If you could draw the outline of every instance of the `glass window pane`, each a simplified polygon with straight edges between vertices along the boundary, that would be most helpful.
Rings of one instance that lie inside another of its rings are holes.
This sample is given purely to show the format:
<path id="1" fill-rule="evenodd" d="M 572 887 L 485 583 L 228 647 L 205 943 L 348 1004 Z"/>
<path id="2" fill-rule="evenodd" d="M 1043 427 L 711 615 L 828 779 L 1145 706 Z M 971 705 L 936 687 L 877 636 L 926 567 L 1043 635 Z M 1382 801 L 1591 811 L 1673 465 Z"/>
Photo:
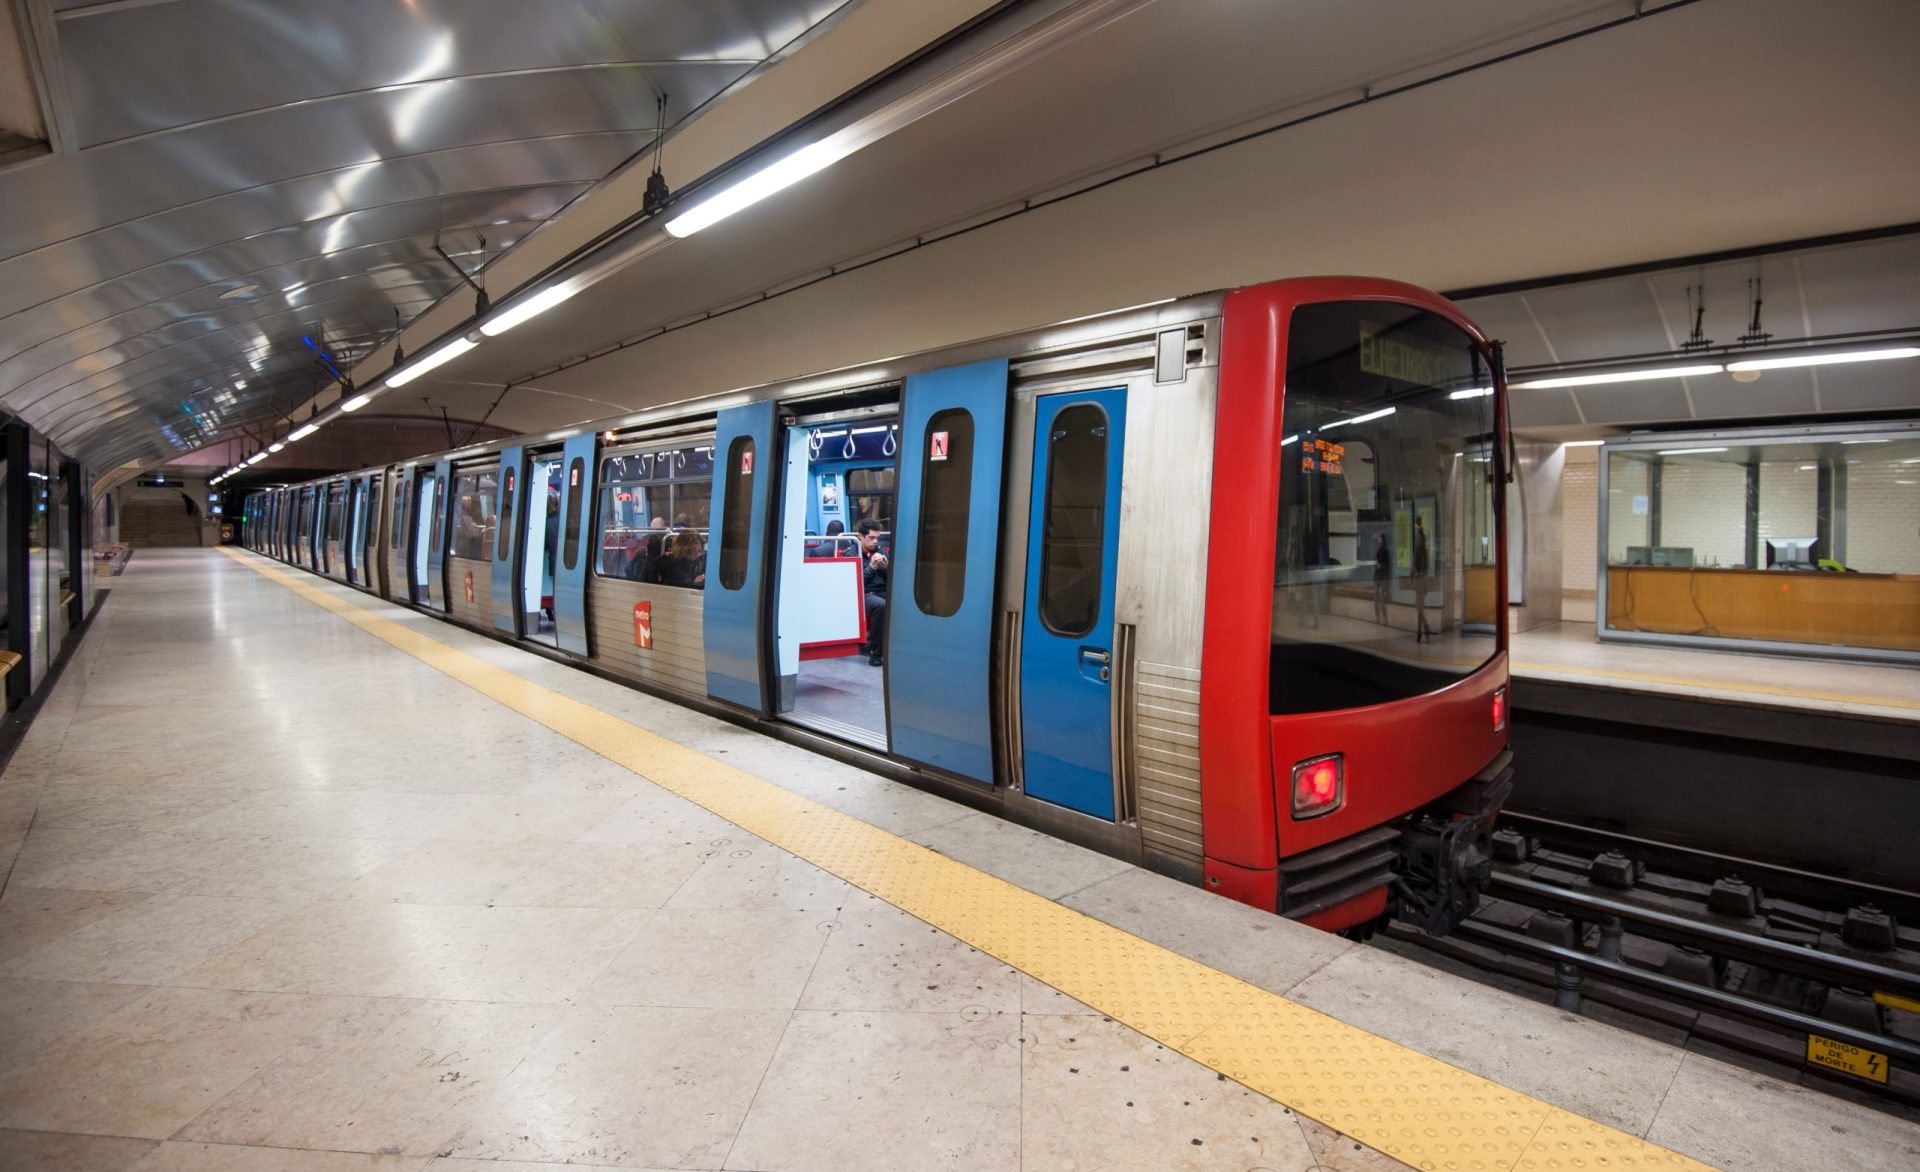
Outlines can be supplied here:
<path id="1" fill-rule="evenodd" d="M 1383 302 L 1307 304 L 1294 312 L 1289 329 L 1283 404 L 1269 683 L 1270 710 L 1275 714 L 1336 710 L 1389 702 L 1434 691 L 1483 666 L 1497 650 L 1500 589 L 1494 500 L 1499 468 L 1490 380 L 1483 356 L 1466 333 L 1437 315 Z"/>
<path id="2" fill-rule="evenodd" d="M 747 572 L 748 547 L 752 521 L 753 482 L 755 474 L 753 465 L 754 445 L 752 438 L 743 436 L 733 439 L 727 454 L 724 505 L 719 570 L 721 585 L 727 590 L 737 590 L 743 586 Z"/>
<path id="3" fill-rule="evenodd" d="M 576 457 L 569 466 L 567 485 L 568 499 L 564 525 L 564 567 L 570 571 L 579 564 L 579 554 L 582 504 L 584 497 L 584 459 Z"/>
<path id="4" fill-rule="evenodd" d="M 514 515 L 517 468 L 507 468 L 504 474 L 504 480 L 496 522 L 497 534 L 496 560 L 505 561 L 509 556 L 511 549 L 512 519 Z"/>
<path id="5" fill-rule="evenodd" d="M 923 450 L 926 460 L 919 511 L 919 527 L 914 578 L 915 601 L 923 613 L 938 617 L 952 616 L 960 609 L 964 594 L 973 456 L 973 423 L 970 413 L 961 408 L 938 412 L 929 420 Z"/>
<path id="6" fill-rule="evenodd" d="M 1102 407 L 1085 402 L 1065 408 L 1053 420 L 1048 444 L 1047 479 L 1044 503 L 1041 576 L 1038 594 L 1041 619 L 1050 630 L 1067 637 L 1091 632 L 1099 616 L 1107 489 L 1107 417 Z"/>
<path id="7" fill-rule="evenodd" d="M 345 490 L 343 485 L 334 485 L 329 487 L 327 497 L 326 541 L 338 543 L 342 537 L 345 512 L 344 505 L 344 494 Z"/>
<path id="8" fill-rule="evenodd" d="M 497 492 L 497 468 L 485 468 L 457 472 L 454 479 L 452 556 L 469 560 L 487 560 L 494 535 Z"/>

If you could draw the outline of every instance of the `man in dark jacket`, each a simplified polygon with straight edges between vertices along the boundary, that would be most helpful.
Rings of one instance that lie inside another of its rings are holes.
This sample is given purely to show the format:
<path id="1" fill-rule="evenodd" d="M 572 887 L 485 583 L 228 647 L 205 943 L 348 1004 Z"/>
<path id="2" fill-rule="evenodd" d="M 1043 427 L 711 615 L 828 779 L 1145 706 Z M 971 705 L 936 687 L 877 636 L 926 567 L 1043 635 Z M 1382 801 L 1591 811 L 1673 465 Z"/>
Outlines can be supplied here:
<path id="1" fill-rule="evenodd" d="M 889 584 L 888 559 L 879 549 L 882 526 L 877 520 L 869 518 L 858 523 L 863 562 L 863 587 L 868 636 L 869 665 L 880 666 L 884 663 L 885 614 Z"/>

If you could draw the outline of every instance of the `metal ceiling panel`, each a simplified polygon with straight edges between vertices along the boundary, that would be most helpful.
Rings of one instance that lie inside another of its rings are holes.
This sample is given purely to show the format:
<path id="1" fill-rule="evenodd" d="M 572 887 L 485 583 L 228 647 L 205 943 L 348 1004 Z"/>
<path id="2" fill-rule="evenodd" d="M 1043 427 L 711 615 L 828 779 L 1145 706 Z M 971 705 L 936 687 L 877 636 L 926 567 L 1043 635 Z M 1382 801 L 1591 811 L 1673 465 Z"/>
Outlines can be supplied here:
<path id="1" fill-rule="evenodd" d="M 259 186 L 163 211 L 63 241 L 0 261 L 0 315 L 14 313 L 68 293 L 121 278 L 168 260 L 191 255 L 293 224 L 326 219 L 346 211 L 499 188 L 596 181 L 651 139 L 651 134 L 612 133 L 490 144 L 414 156 L 398 163 L 373 163 Z"/>
<path id="2" fill-rule="evenodd" d="M 449 242 L 474 247 L 478 233 L 499 240 L 495 226 L 540 221 L 553 214 L 585 188 L 585 183 L 485 191 L 346 212 L 326 220 L 296 224 L 174 260 L 140 275 L 159 288 L 143 305 L 169 305 L 222 281 L 232 288 L 238 275 L 261 287 L 249 301 L 284 299 L 286 286 L 273 279 L 278 270 L 316 257 L 401 240 L 416 241 L 416 255 L 429 255 L 425 243 L 445 231 Z M 8 323 L 7 337 L 43 352 L 60 347 L 65 340 L 55 331 L 51 342 L 33 332 L 36 321 L 52 317 L 60 327 L 72 324 L 77 316 L 57 302 Z M 0 394 L 27 384 L 12 372 L 28 351 L 0 364 Z M 458 276 L 442 267 L 447 289 L 459 283 Z M 91 351 L 70 349 L 69 357 L 77 358 Z M 184 316 L 190 311 L 184 303 L 173 316 Z"/>
<path id="3" fill-rule="evenodd" d="M 504 0 L 304 0 L 177 0 L 89 16 L 76 4 L 58 27 L 77 130 L 86 145 L 274 107 L 438 79 L 539 71 L 584 71 L 609 67 L 711 67 L 713 76 L 736 76 L 834 11 L 839 1 L 671 4 L 605 0 L 559 4 Z M 718 88 L 681 74 L 664 86 L 685 111 Z M 643 110 L 651 124 L 651 97 Z"/>
<path id="4" fill-rule="evenodd" d="M 471 270 L 492 259 L 652 143 L 660 93 L 672 126 L 849 3 L 844 0 L 737 0 L 733 3 L 481 0 L 138 0 L 30 0 L 53 33 L 44 50 L 61 133 L 52 154 L 0 170 L 0 408 L 21 414 L 91 460 L 164 455 L 238 421 L 274 417 L 273 404 L 311 395 L 315 364 L 300 337 L 322 334 L 344 369 L 392 334 L 398 322 L 460 286 L 461 278 L 431 251 L 437 241 Z"/>

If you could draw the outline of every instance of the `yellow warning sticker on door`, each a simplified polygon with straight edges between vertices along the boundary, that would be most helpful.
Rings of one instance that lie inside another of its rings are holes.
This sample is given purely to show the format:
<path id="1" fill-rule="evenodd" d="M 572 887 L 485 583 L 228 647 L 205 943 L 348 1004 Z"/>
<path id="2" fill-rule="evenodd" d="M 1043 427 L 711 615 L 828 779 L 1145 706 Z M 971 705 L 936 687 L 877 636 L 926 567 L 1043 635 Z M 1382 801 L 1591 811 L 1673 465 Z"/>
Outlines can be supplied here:
<path id="1" fill-rule="evenodd" d="M 1807 1060 L 1814 1064 L 1848 1073 L 1884 1084 L 1888 1082 L 1888 1060 L 1885 1054 L 1817 1035 L 1808 1035 Z"/>

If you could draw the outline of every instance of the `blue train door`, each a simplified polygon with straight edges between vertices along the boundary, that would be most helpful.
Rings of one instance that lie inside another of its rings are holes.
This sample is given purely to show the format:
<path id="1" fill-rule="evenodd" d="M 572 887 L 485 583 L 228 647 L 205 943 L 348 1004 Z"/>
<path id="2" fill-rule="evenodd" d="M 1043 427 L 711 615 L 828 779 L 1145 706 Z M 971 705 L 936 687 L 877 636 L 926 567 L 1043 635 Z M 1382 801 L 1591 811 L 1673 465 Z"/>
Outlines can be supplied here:
<path id="1" fill-rule="evenodd" d="M 1021 624 L 1020 702 L 1025 790 L 1030 796 L 1107 820 L 1115 817 L 1112 741 L 1111 659 L 1126 388 L 1047 395 L 1037 399 L 1025 596 Z"/>
<path id="2" fill-rule="evenodd" d="M 515 535 L 520 532 L 516 510 L 518 481 L 522 473 L 524 449 L 518 445 L 501 450 L 497 479 L 500 496 L 496 514 L 497 536 L 493 557 L 491 592 L 494 628 L 510 635 L 516 633 L 516 612 L 513 580 L 514 574 Z"/>
<path id="3" fill-rule="evenodd" d="M 763 617 L 765 610 L 767 516 L 771 504 L 776 428 L 774 405 L 768 401 L 725 409 L 717 413 L 706 584 L 703 596 L 703 628 L 709 696 L 765 714 L 768 710 L 763 687 Z"/>
<path id="4" fill-rule="evenodd" d="M 891 597 L 888 606 L 888 703 L 893 749 L 897 754 L 989 785 L 994 779 L 989 683 L 1009 364 L 1003 359 L 912 376 L 906 382 Z"/>
<path id="5" fill-rule="evenodd" d="M 425 561 L 424 575 L 426 584 L 425 600 L 432 609 L 444 612 L 450 608 L 444 579 L 448 534 L 445 518 L 447 499 L 449 470 L 447 461 L 441 461 L 422 477 L 421 503 L 421 545 Z"/>
<path id="6" fill-rule="evenodd" d="M 584 656 L 588 654 L 585 592 L 588 566 L 596 554 L 592 518 L 594 469 L 597 433 L 591 431 L 568 440 L 563 448 L 562 507 L 559 530 L 559 552 L 555 559 L 554 612 L 557 645 L 561 650 Z"/>

